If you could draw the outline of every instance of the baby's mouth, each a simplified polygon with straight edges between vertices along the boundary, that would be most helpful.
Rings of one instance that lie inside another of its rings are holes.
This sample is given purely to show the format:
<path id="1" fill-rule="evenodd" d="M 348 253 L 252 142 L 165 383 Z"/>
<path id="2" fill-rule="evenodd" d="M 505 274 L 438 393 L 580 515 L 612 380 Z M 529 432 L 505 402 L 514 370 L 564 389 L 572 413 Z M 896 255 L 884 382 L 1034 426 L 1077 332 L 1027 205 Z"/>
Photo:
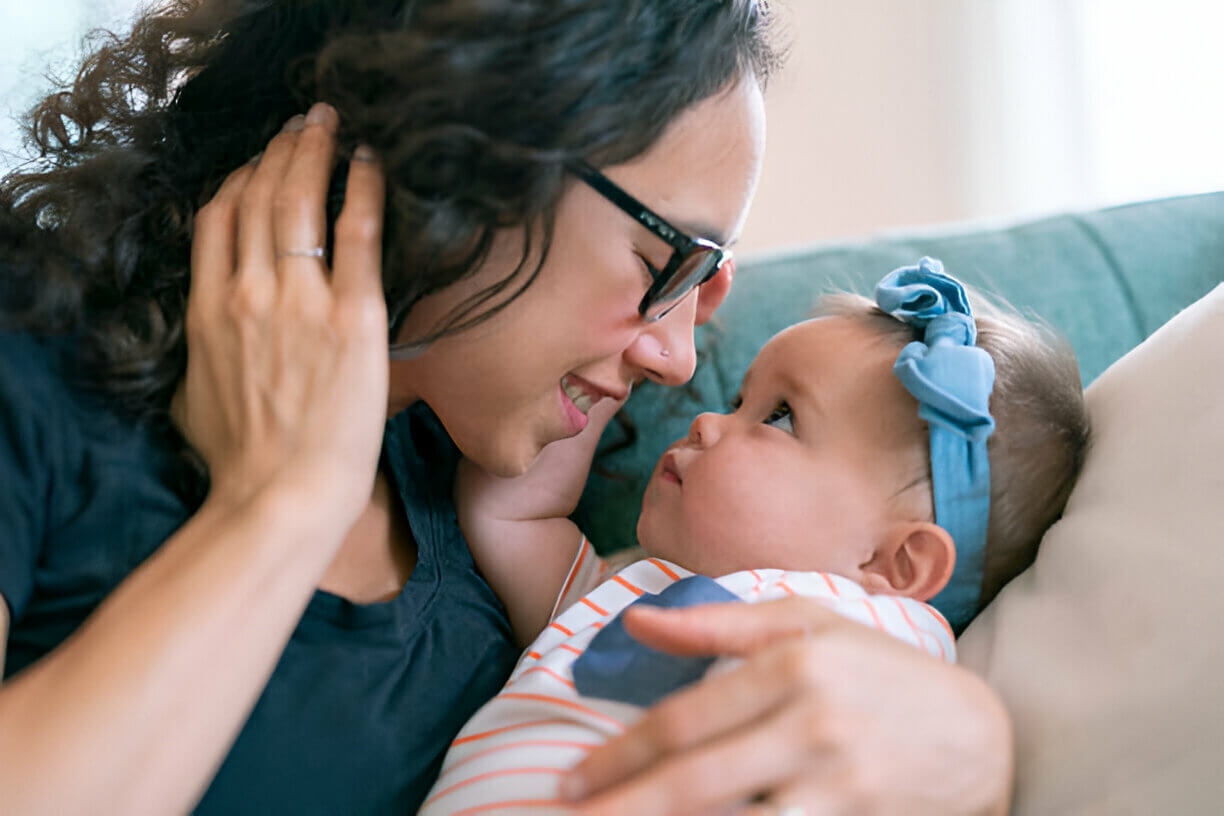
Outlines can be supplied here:
<path id="1" fill-rule="evenodd" d="M 676 464 L 674 452 L 670 451 L 663 456 L 661 468 L 661 476 L 664 480 L 673 481 L 678 484 L 683 483 Z"/>

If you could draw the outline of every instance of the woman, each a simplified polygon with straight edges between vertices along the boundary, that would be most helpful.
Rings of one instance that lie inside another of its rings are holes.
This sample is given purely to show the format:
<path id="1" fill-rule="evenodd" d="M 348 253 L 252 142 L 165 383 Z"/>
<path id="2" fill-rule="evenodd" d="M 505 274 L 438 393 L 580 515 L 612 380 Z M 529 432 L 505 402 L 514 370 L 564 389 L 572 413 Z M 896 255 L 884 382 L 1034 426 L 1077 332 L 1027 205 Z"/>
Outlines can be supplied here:
<path id="1" fill-rule="evenodd" d="M 576 435 L 592 400 L 624 397 L 635 380 L 682 384 L 693 372 L 692 328 L 714 312 L 732 283 L 724 249 L 741 227 L 757 176 L 763 139 L 760 87 L 771 65 L 764 8 L 751 1 L 451 0 L 184 0 L 91 56 L 71 92 L 50 97 L 35 114 L 33 135 L 50 162 L 4 182 L 5 315 L 14 329 L 0 345 L 2 414 L 0 576 L 8 675 L 0 690 L 0 790 L 16 812 L 411 812 L 429 785 L 444 748 L 465 718 L 501 685 L 515 657 L 503 610 L 476 572 L 454 522 L 448 486 L 458 452 L 501 475 L 524 472 L 544 445 Z M 714 607 L 636 620 L 639 636 L 666 649 L 745 655 L 745 666 L 664 701 L 623 739 L 595 752 L 566 782 L 585 813 L 686 813 L 741 806 L 784 812 L 975 812 L 1005 808 L 1011 765 L 1007 716 L 981 682 L 797 602 L 729 613 Z"/>

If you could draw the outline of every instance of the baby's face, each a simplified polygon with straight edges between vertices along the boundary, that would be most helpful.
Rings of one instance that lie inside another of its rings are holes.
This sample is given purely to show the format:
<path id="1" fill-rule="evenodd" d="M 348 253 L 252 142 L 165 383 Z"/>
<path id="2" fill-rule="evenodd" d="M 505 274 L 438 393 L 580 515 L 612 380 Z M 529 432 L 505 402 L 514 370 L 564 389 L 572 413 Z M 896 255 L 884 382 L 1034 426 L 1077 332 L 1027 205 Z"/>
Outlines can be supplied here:
<path id="1" fill-rule="evenodd" d="M 638 526 L 639 541 L 647 551 L 701 574 L 716 576 L 744 569 L 767 568 L 832 572 L 858 580 L 892 522 L 901 517 L 932 517 L 931 500 L 923 478 L 926 474 L 926 429 L 917 416 L 917 404 L 891 371 L 899 350 L 854 320 L 836 317 L 807 321 L 784 330 L 766 344 L 747 371 L 732 414 L 704 414 L 695 419 L 686 438 L 675 442 L 657 463 L 646 490 Z"/>

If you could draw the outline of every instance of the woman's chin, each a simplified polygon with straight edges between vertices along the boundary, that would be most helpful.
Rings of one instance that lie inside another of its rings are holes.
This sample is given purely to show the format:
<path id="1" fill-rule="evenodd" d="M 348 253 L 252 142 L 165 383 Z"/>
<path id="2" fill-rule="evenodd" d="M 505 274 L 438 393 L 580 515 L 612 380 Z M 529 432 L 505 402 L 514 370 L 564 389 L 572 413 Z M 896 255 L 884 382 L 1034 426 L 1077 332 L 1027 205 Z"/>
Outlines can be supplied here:
<path id="1" fill-rule="evenodd" d="M 523 434 L 517 434 L 514 438 L 504 439 L 482 440 L 484 445 L 476 444 L 468 447 L 455 440 L 464 456 L 492 475 L 502 478 L 513 478 L 524 475 L 535 462 L 546 443 L 539 443 Z"/>

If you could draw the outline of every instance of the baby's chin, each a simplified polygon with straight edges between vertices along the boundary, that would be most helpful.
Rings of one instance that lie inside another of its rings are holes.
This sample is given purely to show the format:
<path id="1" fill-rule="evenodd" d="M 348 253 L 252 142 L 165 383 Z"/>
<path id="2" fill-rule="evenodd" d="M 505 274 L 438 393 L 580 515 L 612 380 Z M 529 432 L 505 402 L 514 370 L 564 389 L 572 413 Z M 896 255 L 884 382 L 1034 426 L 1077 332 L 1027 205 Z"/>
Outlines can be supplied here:
<path id="1" fill-rule="evenodd" d="M 693 573 L 713 577 L 717 577 L 737 570 L 733 567 L 724 568 L 715 559 L 711 559 L 711 553 L 703 550 L 700 544 L 690 541 L 680 541 L 677 537 L 653 536 L 639 524 L 638 533 L 638 542 L 646 556 L 658 558 L 677 565 Z"/>

